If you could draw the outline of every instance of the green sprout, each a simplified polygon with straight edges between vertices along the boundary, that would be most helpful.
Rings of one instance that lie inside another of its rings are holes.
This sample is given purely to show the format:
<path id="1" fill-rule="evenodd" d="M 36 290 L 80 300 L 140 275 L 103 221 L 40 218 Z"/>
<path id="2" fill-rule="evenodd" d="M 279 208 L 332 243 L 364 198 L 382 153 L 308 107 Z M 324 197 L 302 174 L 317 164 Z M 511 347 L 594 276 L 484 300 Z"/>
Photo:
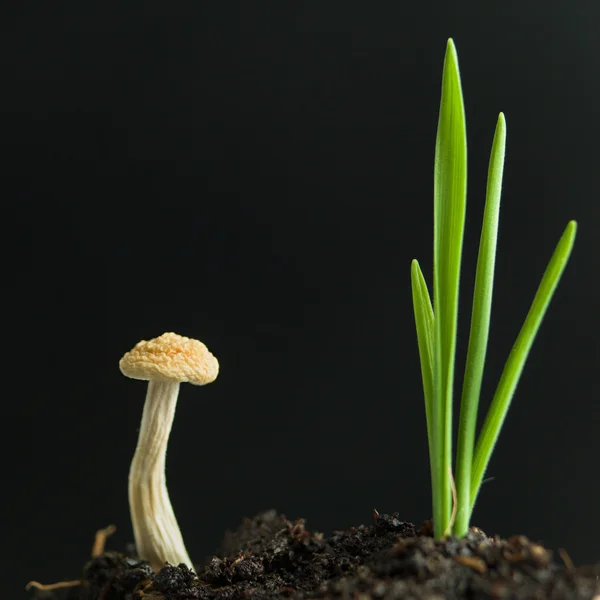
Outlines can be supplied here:
<path id="1" fill-rule="evenodd" d="M 506 134 L 506 123 L 503 113 L 499 114 L 490 157 L 485 205 L 476 272 L 467 357 L 462 389 L 456 460 L 456 489 L 452 473 L 452 413 L 460 270 L 466 207 L 467 175 L 467 152 L 465 117 L 457 54 L 453 41 L 449 38 L 443 68 L 441 100 L 435 151 L 434 192 L 433 306 L 418 262 L 414 259 L 411 266 L 412 294 L 423 385 L 431 473 L 434 535 L 437 539 L 449 534 L 463 536 L 467 533 L 472 512 L 491 456 L 534 339 L 571 253 L 576 233 L 576 221 L 569 222 L 548 264 L 528 313 L 505 365 L 479 436 L 475 445 L 477 414 L 489 332 Z"/>

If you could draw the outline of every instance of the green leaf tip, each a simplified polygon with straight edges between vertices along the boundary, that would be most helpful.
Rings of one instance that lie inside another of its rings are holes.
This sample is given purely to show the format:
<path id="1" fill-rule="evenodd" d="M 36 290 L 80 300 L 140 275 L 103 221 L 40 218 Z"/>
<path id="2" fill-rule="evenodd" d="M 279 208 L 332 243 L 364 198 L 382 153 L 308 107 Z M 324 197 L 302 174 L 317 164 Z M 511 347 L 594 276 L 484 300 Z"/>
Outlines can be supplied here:
<path id="1" fill-rule="evenodd" d="M 446 49 L 444 64 L 444 70 L 448 69 L 450 66 L 460 80 L 459 71 L 458 60 L 458 56 L 457 51 L 452 38 L 449 38 Z"/>
<path id="2" fill-rule="evenodd" d="M 496 128 L 497 133 L 501 134 L 505 140 L 506 134 L 506 120 L 505 116 L 503 112 L 500 112 L 498 116 Z"/>

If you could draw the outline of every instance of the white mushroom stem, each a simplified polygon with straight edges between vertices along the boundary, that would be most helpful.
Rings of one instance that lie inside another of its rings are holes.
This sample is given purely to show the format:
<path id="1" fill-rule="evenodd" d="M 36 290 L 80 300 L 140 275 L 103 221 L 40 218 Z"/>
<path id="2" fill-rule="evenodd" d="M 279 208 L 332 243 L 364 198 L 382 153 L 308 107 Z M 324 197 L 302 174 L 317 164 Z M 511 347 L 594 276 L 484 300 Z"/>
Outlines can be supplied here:
<path id="1" fill-rule="evenodd" d="M 165 472 L 166 450 L 175 412 L 180 384 L 176 382 L 166 382 L 149 380 L 137 446 L 131 465 L 129 476 L 129 502 L 136 547 L 140 559 L 148 560 L 155 571 L 160 570 L 166 562 L 175 565 L 182 563 L 193 569 L 193 565 L 187 553 L 179 527 L 168 495 Z"/>

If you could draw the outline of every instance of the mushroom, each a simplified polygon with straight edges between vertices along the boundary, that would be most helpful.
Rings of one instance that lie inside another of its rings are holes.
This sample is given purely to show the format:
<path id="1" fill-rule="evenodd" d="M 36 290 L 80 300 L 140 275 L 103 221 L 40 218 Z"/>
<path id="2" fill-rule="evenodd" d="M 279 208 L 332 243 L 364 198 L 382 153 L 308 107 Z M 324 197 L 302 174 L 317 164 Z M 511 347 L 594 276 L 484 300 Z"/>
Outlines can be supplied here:
<path id="1" fill-rule="evenodd" d="M 204 385 L 215 380 L 219 370 L 219 363 L 202 342 L 173 333 L 166 333 L 154 339 L 140 342 L 120 360 L 119 366 L 122 373 L 130 378 L 149 381 L 147 391 L 137 445 L 129 473 L 129 502 L 135 542 L 139 557 L 148 561 L 155 571 L 160 570 L 167 562 L 174 565 L 182 563 L 193 569 L 193 565 L 187 553 L 179 527 L 167 491 L 165 472 L 166 451 L 176 407 L 180 383 L 187 382 L 197 385 Z"/>

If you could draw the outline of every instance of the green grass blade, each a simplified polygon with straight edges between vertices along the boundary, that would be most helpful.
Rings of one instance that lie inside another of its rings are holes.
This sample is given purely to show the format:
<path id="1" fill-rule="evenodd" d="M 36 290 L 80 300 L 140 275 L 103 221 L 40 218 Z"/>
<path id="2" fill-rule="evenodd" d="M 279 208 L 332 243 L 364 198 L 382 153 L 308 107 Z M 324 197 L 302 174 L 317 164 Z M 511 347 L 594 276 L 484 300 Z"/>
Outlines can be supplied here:
<path id="1" fill-rule="evenodd" d="M 432 411 L 433 387 L 433 352 L 434 316 L 430 298 L 424 278 L 417 260 L 413 260 L 411 266 L 411 281 L 414 313 L 420 359 L 424 394 L 428 442 L 430 461 L 433 460 L 432 431 Z"/>
<path id="2" fill-rule="evenodd" d="M 506 139 L 506 127 L 504 115 L 500 113 L 495 132 L 489 164 L 485 206 L 476 273 L 471 321 L 471 325 L 461 403 L 456 463 L 457 471 L 456 479 L 458 508 L 453 533 L 461 537 L 467 534 L 471 513 L 471 475 L 479 400 L 488 340 L 492 299 L 500 203 Z"/>
<path id="3" fill-rule="evenodd" d="M 467 157 L 465 116 L 456 48 L 450 38 L 447 45 L 443 71 L 441 100 L 436 143 L 434 177 L 434 299 L 435 321 L 434 348 L 434 397 L 432 405 L 433 436 L 434 444 L 433 477 L 435 482 L 433 492 L 434 534 L 437 539 L 443 536 L 450 522 L 451 506 L 450 474 L 452 458 L 452 394 L 456 340 L 459 280 L 466 204 Z"/>
<path id="4" fill-rule="evenodd" d="M 570 256 L 575 239 L 577 226 L 575 221 L 571 221 L 567 226 L 549 262 L 524 323 L 506 363 L 491 405 L 477 443 L 473 464 L 471 482 L 471 510 L 473 509 L 488 463 L 511 402 L 515 390 L 533 342 L 558 283 Z"/>

